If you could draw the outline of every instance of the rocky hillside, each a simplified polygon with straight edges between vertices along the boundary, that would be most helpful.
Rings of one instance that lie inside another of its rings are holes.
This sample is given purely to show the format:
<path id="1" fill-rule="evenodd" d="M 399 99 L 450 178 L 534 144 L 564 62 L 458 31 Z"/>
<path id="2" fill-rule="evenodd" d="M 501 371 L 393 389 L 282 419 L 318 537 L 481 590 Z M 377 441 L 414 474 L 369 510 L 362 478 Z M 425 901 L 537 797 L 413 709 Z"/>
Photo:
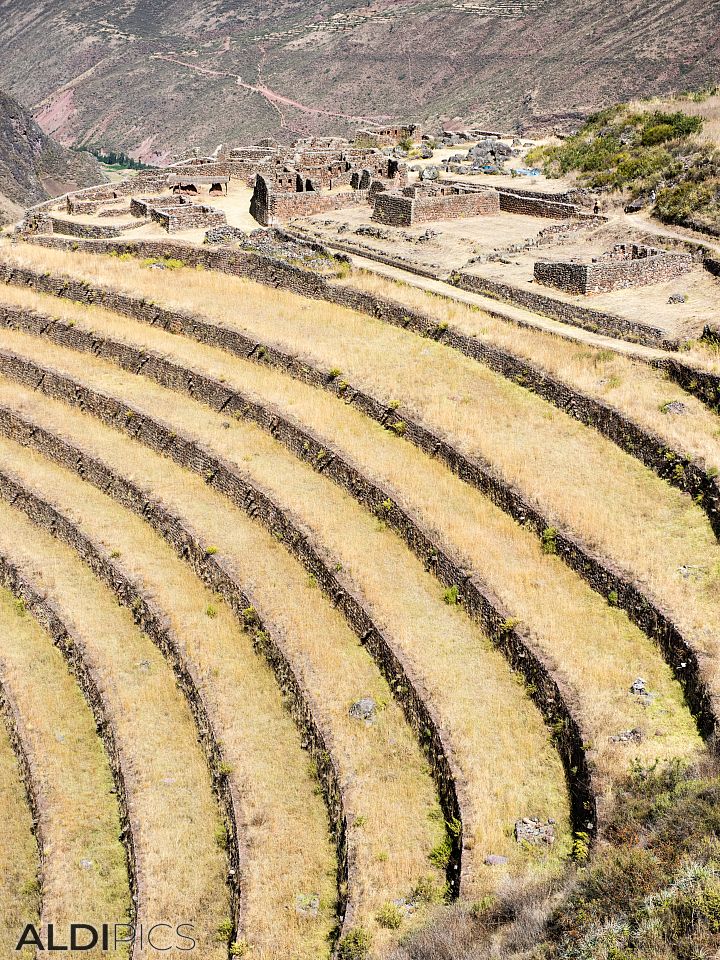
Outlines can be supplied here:
<path id="1" fill-rule="evenodd" d="M 504 127 L 578 126 L 578 118 L 606 105 L 635 96 L 696 88 L 714 80 L 720 65 L 720 7 L 705 0 L 588 0 L 580 5 L 574 0 L 330 0 L 274 0 L 260 4 L 242 0 L 213 0 L 201 5 L 179 0 L 158 4 L 143 0 L 48 0 L 30 7 L 18 0 L 2 0 L 3 31 L 0 40 L 0 84 L 33 106 L 42 128 L 62 142 L 125 150 L 146 161 L 160 161 L 190 145 L 210 150 L 220 142 L 235 142 L 273 133 L 285 138 L 312 132 L 340 132 L 363 120 L 415 116 L 447 121 L 456 116 Z"/>
<path id="2" fill-rule="evenodd" d="M 97 183 L 104 179 L 103 167 L 90 155 L 68 150 L 43 132 L 30 113 L 9 96 L 0 93 L 0 223 L 16 219 L 22 208 L 68 190 Z"/>
<path id="3" fill-rule="evenodd" d="M 527 162 L 540 164 L 548 176 L 576 174 L 581 183 L 630 199 L 627 210 L 632 211 L 648 208 L 665 223 L 678 224 L 720 237 L 720 144 L 704 128 L 703 97 L 697 94 L 692 100 L 678 99 L 672 106 L 661 109 L 651 102 L 633 105 L 625 104 L 604 109 L 591 117 L 578 133 L 558 145 L 539 147 L 527 155 Z M 712 117 L 718 96 L 707 96 L 707 115 Z M 692 115 L 679 108 L 694 102 L 699 109 Z"/>

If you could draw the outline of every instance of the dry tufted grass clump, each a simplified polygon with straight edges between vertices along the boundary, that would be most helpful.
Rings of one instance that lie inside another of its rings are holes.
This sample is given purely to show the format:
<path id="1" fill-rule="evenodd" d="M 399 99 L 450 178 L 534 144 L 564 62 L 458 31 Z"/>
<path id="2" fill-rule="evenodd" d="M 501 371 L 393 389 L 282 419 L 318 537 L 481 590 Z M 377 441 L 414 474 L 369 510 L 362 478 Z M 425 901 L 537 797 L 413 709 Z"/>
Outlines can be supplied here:
<path id="1" fill-rule="evenodd" d="M 134 837 L 137 859 L 143 880 L 137 918 L 143 922 L 158 922 L 157 917 L 182 917 L 195 924 L 197 938 L 207 958 L 227 957 L 227 945 L 217 941 L 217 932 L 228 915 L 224 855 L 212 837 L 219 816 L 190 713 L 161 654 L 134 624 L 130 616 L 69 547 L 57 541 L 4 501 L 0 503 L 0 551 L 38 585 L 82 644 L 96 673 L 110 723 L 126 763 L 126 781 L 130 816 L 137 827 Z M 180 958 L 184 953 L 174 949 L 165 956 Z M 108 870 L 111 864 L 106 860 L 101 869 Z"/>
<path id="2" fill-rule="evenodd" d="M 62 656 L 23 605 L 6 590 L 0 588 L 0 632 L 3 637 L 0 684 L 11 697 L 23 722 L 22 737 L 35 775 L 40 819 L 38 827 L 45 852 L 42 876 L 42 898 L 43 918 L 55 922 L 59 929 L 83 916 L 89 924 L 122 923 L 129 919 L 130 901 L 125 853 L 120 842 L 120 823 L 118 807 L 107 757 L 97 733 L 93 716 Z M 26 902 L 33 882 L 25 879 L 24 885 Z M 17 944 L 23 923 L 13 930 Z M 88 951 L 88 956 L 100 956 L 100 950 Z"/>

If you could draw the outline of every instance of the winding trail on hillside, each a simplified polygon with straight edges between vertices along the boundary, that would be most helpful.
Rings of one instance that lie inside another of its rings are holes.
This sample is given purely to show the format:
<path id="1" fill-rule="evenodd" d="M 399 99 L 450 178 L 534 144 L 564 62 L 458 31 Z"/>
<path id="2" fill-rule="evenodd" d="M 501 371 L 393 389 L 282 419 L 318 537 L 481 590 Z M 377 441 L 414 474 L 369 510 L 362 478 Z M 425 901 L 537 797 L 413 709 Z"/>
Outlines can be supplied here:
<path id="1" fill-rule="evenodd" d="M 327 110 L 317 107 L 310 107 L 274 91 L 263 83 L 255 84 L 250 84 L 243 81 L 241 76 L 227 72 L 216 70 L 196 64 L 189 63 L 169 54 L 156 53 L 152 55 L 152 59 L 163 60 L 186 68 L 206 76 L 231 78 L 239 87 L 262 96 L 273 106 L 280 104 L 290 107 L 307 114 L 337 118 L 357 122 L 371 122 L 393 119 L 389 116 L 385 115 L 368 116 L 352 115 Z"/>

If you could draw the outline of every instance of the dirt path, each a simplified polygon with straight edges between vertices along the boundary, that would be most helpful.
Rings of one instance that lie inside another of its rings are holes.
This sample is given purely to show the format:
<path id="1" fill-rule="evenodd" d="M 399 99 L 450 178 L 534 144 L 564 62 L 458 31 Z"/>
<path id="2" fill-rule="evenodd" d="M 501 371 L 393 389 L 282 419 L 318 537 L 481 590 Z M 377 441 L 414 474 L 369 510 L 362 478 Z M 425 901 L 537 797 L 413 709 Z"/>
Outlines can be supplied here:
<path id="1" fill-rule="evenodd" d="M 461 290 L 444 281 L 416 275 L 397 267 L 392 266 L 358 255 L 345 253 L 356 267 L 469 305 L 478 307 L 487 313 L 518 325 L 538 329 L 598 348 L 607 349 L 648 363 L 655 359 L 673 356 L 670 352 L 594 333 L 583 328 L 571 326 L 510 304 L 503 303 L 483 295 Z M 333 248 L 333 242 L 322 236 L 320 243 Z"/>
<path id="2" fill-rule="evenodd" d="M 355 122 L 375 122 L 393 119 L 385 115 L 370 116 L 352 115 L 326 110 L 321 108 L 308 106 L 274 91 L 263 83 L 253 84 L 247 83 L 238 75 L 187 62 L 171 55 L 156 53 L 152 58 L 170 62 L 206 76 L 223 77 L 233 80 L 238 86 L 262 96 L 274 106 L 281 104 L 307 114 L 324 116 L 348 120 Z"/>
<path id="3" fill-rule="evenodd" d="M 679 229 L 674 229 L 664 224 L 658 224 L 642 214 L 636 215 L 630 215 L 623 213 L 612 218 L 624 223 L 631 229 L 644 231 L 660 237 L 669 237 L 681 241 L 698 243 L 720 255 L 720 245 L 712 237 L 704 235 L 699 236 L 691 231 L 683 231 Z"/>

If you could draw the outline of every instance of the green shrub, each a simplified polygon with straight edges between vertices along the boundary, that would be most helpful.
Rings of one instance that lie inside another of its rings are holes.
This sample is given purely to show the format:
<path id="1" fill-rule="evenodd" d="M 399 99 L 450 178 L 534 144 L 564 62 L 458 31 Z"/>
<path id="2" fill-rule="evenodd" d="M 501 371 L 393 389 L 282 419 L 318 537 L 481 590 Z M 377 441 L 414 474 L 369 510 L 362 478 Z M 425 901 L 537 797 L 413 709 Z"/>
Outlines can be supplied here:
<path id="1" fill-rule="evenodd" d="M 356 927 L 350 931 L 339 943 L 337 949 L 337 956 L 338 960 L 365 960 L 369 955 L 371 940 L 369 933 L 363 927 Z"/>
<path id="2" fill-rule="evenodd" d="M 255 626 L 259 623 L 259 619 L 254 607 L 250 606 L 243 609 L 242 614 L 243 623 L 245 627 L 250 627 Z"/>
<path id="3" fill-rule="evenodd" d="M 448 892 L 447 885 L 439 885 L 431 876 L 424 876 L 419 878 L 411 892 L 411 901 L 429 904 L 443 903 L 446 898 Z"/>
<path id="4" fill-rule="evenodd" d="M 555 555 L 557 552 L 557 528 L 552 527 L 548 527 L 543 530 L 541 537 L 541 544 L 542 552 L 549 555 Z"/>
<path id="5" fill-rule="evenodd" d="M 445 603 L 452 606 L 457 605 L 459 597 L 459 589 L 457 585 L 452 585 L 443 592 L 443 599 Z"/>
<path id="6" fill-rule="evenodd" d="M 548 176 L 563 176 L 575 171 L 588 186 L 613 190 L 628 189 L 633 197 L 646 196 L 655 190 L 656 198 L 655 213 L 665 222 L 691 224 L 695 215 L 714 222 L 720 219 L 720 154 L 711 147 L 690 138 L 702 129 L 702 118 L 681 112 L 648 111 L 632 113 L 625 104 L 594 114 L 578 133 L 557 146 L 539 147 L 528 153 L 526 162 L 540 165 Z"/>
<path id="7" fill-rule="evenodd" d="M 401 926 L 403 919 L 403 913 L 395 903 L 389 902 L 382 906 L 375 917 L 378 924 L 383 928 L 395 930 Z"/>
<path id="8" fill-rule="evenodd" d="M 452 853 L 452 844 L 450 839 L 447 835 L 440 843 L 433 847 L 428 856 L 430 862 L 440 870 L 444 870 L 448 867 Z"/>

